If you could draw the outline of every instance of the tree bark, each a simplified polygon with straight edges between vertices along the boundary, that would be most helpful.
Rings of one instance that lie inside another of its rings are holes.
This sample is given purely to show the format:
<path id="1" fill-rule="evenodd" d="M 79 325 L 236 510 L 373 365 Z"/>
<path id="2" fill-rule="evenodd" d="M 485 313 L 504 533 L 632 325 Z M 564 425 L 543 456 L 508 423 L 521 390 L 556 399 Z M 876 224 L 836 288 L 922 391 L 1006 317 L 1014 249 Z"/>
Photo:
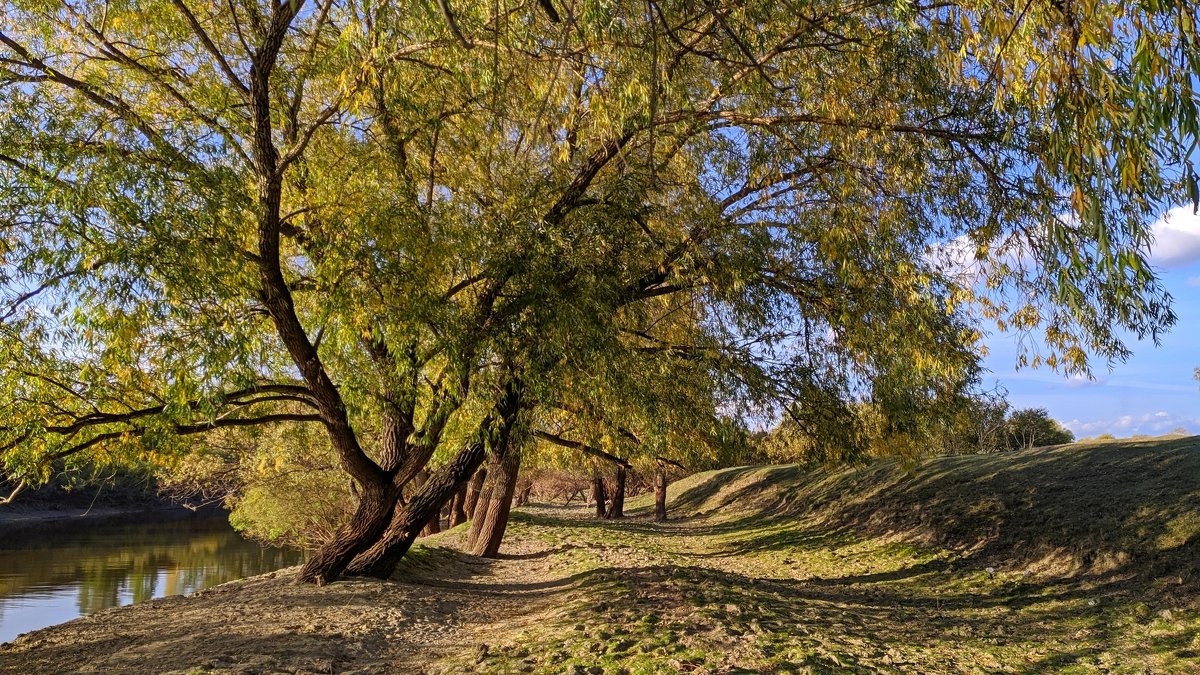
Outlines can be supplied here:
<path id="1" fill-rule="evenodd" d="M 427 536 L 441 532 L 440 521 L 440 508 L 438 513 L 431 518 L 428 521 L 421 530 L 419 536 Z M 429 472 L 425 469 L 421 469 L 414 478 L 413 482 L 419 491 L 429 480 Z"/>
<path id="2" fill-rule="evenodd" d="M 464 509 L 466 513 L 467 519 L 474 519 L 475 511 L 481 495 L 484 489 L 487 472 L 486 468 L 482 467 L 472 476 L 466 488 L 466 493 Z"/>
<path id="3" fill-rule="evenodd" d="M 472 552 L 481 548 L 479 543 L 485 536 L 485 527 L 489 521 L 490 512 L 495 503 L 491 495 L 503 493 L 503 487 L 497 485 L 497 481 L 501 480 L 503 459 L 507 448 L 503 448 L 498 451 L 493 450 L 486 473 L 487 479 L 480 492 L 471 521 L 471 526 L 466 544 L 466 550 Z"/>
<path id="4" fill-rule="evenodd" d="M 350 520 L 336 531 L 332 539 L 320 548 L 305 564 L 297 575 L 296 581 L 300 583 L 312 583 L 323 585 L 338 578 L 357 556 L 378 540 L 392 519 L 398 494 L 388 486 L 364 486 L 361 493 L 358 508 Z"/>
<path id="5" fill-rule="evenodd" d="M 439 469 L 414 495 L 405 508 L 399 509 L 384 533 L 374 545 L 357 556 L 346 569 L 347 574 L 372 576 L 379 578 L 388 578 L 421 531 L 427 526 L 431 519 L 437 517 L 446 501 L 469 477 L 484 459 L 484 445 L 482 440 L 476 439 L 463 448 L 453 460 Z"/>
<path id="6" fill-rule="evenodd" d="M 617 472 L 616 483 L 613 496 L 608 510 L 605 516 L 608 519 L 616 519 L 623 518 L 624 514 L 623 512 L 626 488 L 627 475 L 625 467 L 618 465 Z"/>
<path id="7" fill-rule="evenodd" d="M 477 496 L 477 500 L 471 514 L 470 525 L 465 545 L 467 551 L 474 550 L 483 530 L 483 526 L 487 519 L 487 514 L 491 504 L 491 480 L 487 480 L 481 488 Z"/>
<path id="8" fill-rule="evenodd" d="M 466 496 L 469 488 L 468 484 L 464 483 L 455 494 L 452 500 L 448 524 L 451 529 L 467 521 L 468 517 L 465 507 Z"/>
<path id="9" fill-rule="evenodd" d="M 655 478 L 655 521 L 664 523 L 667 519 L 667 511 L 666 506 L 668 479 L 665 468 L 660 467 L 657 472 Z"/>
<path id="10" fill-rule="evenodd" d="M 603 478 L 599 472 L 595 472 L 593 476 L 592 495 L 592 500 L 594 504 L 596 516 L 598 518 L 604 518 L 606 514 L 606 502 L 607 496 Z"/>
<path id="11" fill-rule="evenodd" d="M 438 515 L 448 499 L 466 483 L 484 459 L 486 448 L 489 443 L 495 448 L 507 447 L 511 433 L 521 409 L 523 387 L 521 381 L 513 380 L 506 383 L 504 394 L 497 403 L 494 411 L 481 424 L 475 435 L 453 460 L 437 470 L 402 510 L 398 511 L 378 542 L 356 557 L 347 569 L 347 573 L 386 578 L 390 577 L 399 561 L 407 552 L 420 531 L 430 520 Z"/>
<path id="12" fill-rule="evenodd" d="M 441 507 L 439 507 L 438 511 L 425 525 L 422 529 L 421 536 L 427 536 L 441 532 Z"/>
<path id="13" fill-rule="evenodd" d="M 505 532 L 510 513 L 520 465 L 520 450 L 511 446 L 511 440 L 506 448 L 500 448 L 501 452 L 493 454 L 493 460 L 489 468 L 489 481 L 491 485 L 484 515 L 473 520 L 472 534 L 475 535 L 469 545 L 469 551 L 476 555 L 488 558 L 496 558 Z"/>

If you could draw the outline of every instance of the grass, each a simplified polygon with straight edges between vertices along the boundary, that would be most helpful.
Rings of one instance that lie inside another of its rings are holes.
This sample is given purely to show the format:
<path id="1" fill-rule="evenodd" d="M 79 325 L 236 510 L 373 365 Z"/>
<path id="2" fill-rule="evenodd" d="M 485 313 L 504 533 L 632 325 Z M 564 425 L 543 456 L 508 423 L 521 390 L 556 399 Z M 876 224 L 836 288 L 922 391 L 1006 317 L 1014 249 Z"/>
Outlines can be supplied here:
<path id="1" fill-rule="evenodd" d="M 450 657 L 436 665 L 447 671 L 570 673 L 749 672 L 865 672 L 1164 673 L 1200 671 L 1200 438 L 1064 446 L 1002 455 L 937 458 L 911 469 L 889 461 L 858 469 L 830 471 L 795 466 L 734 468 L 694 476 L 671 487 L 671 523 L 649 523 L 647 499 L 630 500 L 632 518 L 616 523 L 588 519 L 584 510 L 537 507 L 515 513 L 508 541 L 541 552 L 517 557 L 541 560 L 550 576 L 535 583 L 541 599 L 521 621 L 502 621 L 486 630 L 487 650 Z M 529 563 L 513 559 L 509 570 Z"/>

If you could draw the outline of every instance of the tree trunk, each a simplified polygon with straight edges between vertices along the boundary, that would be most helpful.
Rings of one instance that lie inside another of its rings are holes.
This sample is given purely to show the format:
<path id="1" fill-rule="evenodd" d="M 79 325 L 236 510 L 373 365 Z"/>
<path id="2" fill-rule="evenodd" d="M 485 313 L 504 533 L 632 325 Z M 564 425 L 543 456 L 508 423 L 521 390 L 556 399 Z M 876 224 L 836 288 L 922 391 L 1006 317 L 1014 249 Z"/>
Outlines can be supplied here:
<path id="1" fill-rule="evenodd" d="M 468 517 L 465 507 L 465 503 L 468 485 L 464 483 L 455 494 L 452 501 L 451 506 L 448 524 L 449 528 L 453 528 L 467 521 Z"/>
<path id="2" fill-rule="evenodd" d="M 431 518 L 424 526 L 421 530 L 419 536 L 428 536 L 440 532 L 440 508 L 439 513 Z M 425 469 L 421 469 L 415 476 L 412 482 L 418 490 L 424 486 L 429 481 L 429 472 Z"/>
<path id="3" fill-rule="evenodd" d="M 438 470 L 414 495 L 407 505 L 398 511 L 378 542 L 356 557 L 346 569 L 347 574 L 363 575 L 385 578 L 390 577 L 400 559 L 405 555 L 420 532 L 433 518 L 437 518 L 444 504 L 478 467 L 484 456 L 483 440 L 475 439 L 462 449 L 452 461 Z"/>
<path id="4" fill-rule="evenodd" d="M 592 496 L 592 500 L 594 504 L 596 516 L 598 518 L 604 518 L 606 514 L 606 501 L 607 497 L 603 479 L 599 472 L 595 472 L 593 477 Z"/>
<path id="5" fill-rule="evenodd" d="M 660 467 L 655 476 L 655 521 L 664 523 L 667 519 L 667 511 L 666 506 L 668 479 L 665 468 Z"/>
<path id="6" fill-rule="evenodd" d="M 338 578 L 357 556 L 378 541 L 392 519 L 399 493 L 389 487 L 376 485 L 362 488 L 358 507 L 351 519 L 337 530 L 331 540 L 318 549 L 301 569 L 296 578 L 297 583 L 315 583 L 321 586 Z"/>
<path id="7" fill-rule="evenodd" d="M 513 447 L 507 447 L 503 452 L 493 455 L 493 460 L 489 468 L 489 481 L 491 485 L 484 515 L 473 520 L 472 533 L 476 535 L 470 543 L 469 551 L 476 555 L 489 558 L 497 558 L 510 513 L 520 465 L 520 450 Z"/>
<path id="8" fill-rule="evenodd" d="M 528 481 L 520 485 L 516 495 L 516 506 L 521 507 L 527 505 L 530 501 L 533 485 L 532 481 Z"/>
<path id="9" fill-rule="evenodd" d="M 466 551 L 471 551 L 476 547 L 476 543 L 480 538 L 491 502 L 490 496 L 491 492 L 491 483 L 489 479 L 480 489 L 471 517 L 469 530 L 465 545 Z"/>
<path id="10" fill-rule="evenodd" d="M 614 519 L 623 518 L 624 515 L 623 510 L 625 497 L 627 476 L 625 467 L 618 465 L 617 472 L 616 485 L 610 506 L 605 516 L 607 519 Z"/>
<path id="11" fill-rule="evenodd" d="M 442 509 L 440 506 L 437 513 L 426 523 L 421 532 L 421 536 L 427 536 L 441 532 L 441 513 Z"/>
<path id="12" fill-rule="evenodd" d="M 482 487 L 471 520 L 471 525 L 466 543 L 466 550 L 472 552 L 479 548 L 479 542 L 484 536 L 484 530 L 489 518 L 489 512 L 493 506 L 492 493 L 497 492 L 502 492 L 502 487 L 497 487 L 495 482 L 501 478 L 503 459 L 503 451 L 499 452 L 493 451 L 486 472 L 486 481 Z"/>
<path id="13" fill-rule="evenodd" d="M 397 513 L 378 542 L 359 555 L 347 569 L 347 573 L 389 578 L 397 564 L 407 552 L 420 531 L 430 519 L 438 515 L 449 498 L 465 484 L 479 467 L 485 456 L 485 441 L 490 440 L 496 449 L 508 447 L 510 435 L 522 406 L 522 385 L 520 381 L 509 381 L 505 386 L 505 393 L 497 403 L 494 411 L 481 424 L 475 435 L 453 460 L 439 469 L 413 497 L 406 507 Z"/>
<path id="14" fill-rule="evenodd" d="M 487 472 L 486 468 L 482 467 L 472 476 L 466 488 L 466 495 L 464 508 L 467 519 L 474 519 L 474 513 L 484 488 Z"/>

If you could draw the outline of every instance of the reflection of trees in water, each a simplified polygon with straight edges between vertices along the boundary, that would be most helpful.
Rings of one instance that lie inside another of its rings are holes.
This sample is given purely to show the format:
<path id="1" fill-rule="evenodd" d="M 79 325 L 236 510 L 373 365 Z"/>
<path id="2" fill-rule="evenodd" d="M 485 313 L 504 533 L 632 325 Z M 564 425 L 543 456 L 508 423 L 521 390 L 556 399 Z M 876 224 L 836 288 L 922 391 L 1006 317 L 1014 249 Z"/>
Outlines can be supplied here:
<path id="1" fill-rule="evenodd" d="M 237 535 L 223 518 L 196 517 L 171 522 L 134 525 L 97 525 L 73 532 L 30 536 L 24 548 L 0 550 L 0 598 L 79 584 L 79 612 L 85 614 L 116 605 L 143 601 L 159 595 L 184 594 L 236 579 L 262 573 L 297 563 L 301 557 L 299 552 L 264 548 Z"/>

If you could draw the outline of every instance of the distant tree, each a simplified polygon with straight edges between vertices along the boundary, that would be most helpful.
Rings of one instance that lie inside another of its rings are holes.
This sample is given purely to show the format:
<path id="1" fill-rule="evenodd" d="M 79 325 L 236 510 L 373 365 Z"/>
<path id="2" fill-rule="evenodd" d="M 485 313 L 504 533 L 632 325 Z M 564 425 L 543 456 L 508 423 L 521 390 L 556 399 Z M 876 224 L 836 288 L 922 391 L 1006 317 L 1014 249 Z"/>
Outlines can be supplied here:
<path id="1" fill-rule="evenodd" d="M 1012 449 L 1028 449 L 1034 447 L 1075 442 L 1074 435 L 1050 417 L 1048 411 L 1043 408 L 1028 408 L 1014 411 L 1008 419 L 1007 425 L 1008 447 Z"/>
<path id="2" fill-rule="evenodd" d="M 1001 392 L 982 396 L 972 399 L 972 405 L 970 413 L 970 421 L 974 444 L 977 452 L 994 452 L 1004 450 L 1006 445 L 1005 440 L 1005 432 L 1008 421 L 1007 417 L 1010 409 L 1009 404 Z"/>

